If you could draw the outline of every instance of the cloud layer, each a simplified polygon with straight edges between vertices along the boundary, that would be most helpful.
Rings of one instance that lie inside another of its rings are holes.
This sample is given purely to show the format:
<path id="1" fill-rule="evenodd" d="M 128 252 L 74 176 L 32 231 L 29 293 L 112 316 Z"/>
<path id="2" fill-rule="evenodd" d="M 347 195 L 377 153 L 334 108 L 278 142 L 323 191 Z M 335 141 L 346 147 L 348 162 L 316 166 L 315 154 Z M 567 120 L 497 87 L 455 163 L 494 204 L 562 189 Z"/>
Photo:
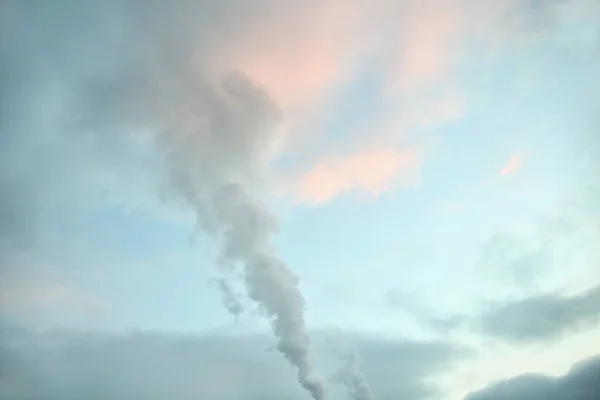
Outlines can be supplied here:
<path id="1" fill-rule="evenodd" d="M 528 298 L 510 303 L 494 308 L 482 316 L 479 323 L 483 333 L 492 336 L 515 342 L 524 342 L 547 341 L 558 337 L 571 331 L 579 330 L 596 325 L 600 322 L 600 286 L 577 295 L 567 296 L 556 294 L 542 295 Z"/>
<path id="2" fill-rule="evenodd" d="M 127 398 L 132 399 L 191 399 L 208 397 L 218 400 L 291 398 L 300 400 L 306 396 L 294 383 L 294 376 L 277 355 L 267 350 L 272 341 L 266 336 L 212 336 L 174 335 L 145 332 L 115 335 L 108 334 L 60 331 L 36 332 L 20 330 L 2 329 L 0 344 L 0 397 L 22 399 L 41 398 L 79 399 L 83 397 L 93 399 Z M 425 398 L 437 391 L 431 379 L 445 368 L 464 357 L 464 352 L 442 342 L 381 341 L 374 338 L 354 337 L 352 341 L 361 357 L 366 382 L 372 384 L 375 398 L 402 397 Z M 330 355 L 320 335 L 315 336 L 321 338 L 320 365 L 333 376 L 339 363 L 335 356 Z M 330 384 L 334 398 L 344 397 L 344 389 L 333 379 Z M 411 360 L 410 366 L 406 365 L 406 359 Z"/>
<path id="3" fill-rule="evenodd" d="M 534 374 L 523 375 L 508 379 L 502 382 L 495 383 L 486 388 L 467 396 L 465 400 L 535 400 L 539 399 L 550 400 L 594 400 L 600 396 L 600 357 L 596 356 L 576 364 L 565 376 L 556 377 Z"/>

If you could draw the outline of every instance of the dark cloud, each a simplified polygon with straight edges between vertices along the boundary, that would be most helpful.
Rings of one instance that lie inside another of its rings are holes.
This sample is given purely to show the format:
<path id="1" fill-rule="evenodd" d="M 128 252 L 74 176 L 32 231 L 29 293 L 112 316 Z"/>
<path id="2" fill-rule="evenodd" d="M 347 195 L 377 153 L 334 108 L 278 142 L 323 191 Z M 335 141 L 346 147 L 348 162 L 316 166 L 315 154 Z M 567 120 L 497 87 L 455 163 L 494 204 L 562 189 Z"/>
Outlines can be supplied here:
<path id="1" fill-rule="evenodd" d="M 271 343 L 270 338 L 259 336 L 191 336 L 171 334 L 136 333 L 119 335 L 59 331 L 38 333 L 16 329 L 4 329 L 0 336 L 0 397 L 8 399 L 59 398 L 63 400 L 76 399 L 185 399 L 209 398 L 217 400 L 254 399 L 306 399 L 306 395 L 295 383 L 295 376 L 278 355 L 266 350 Z M 435 387 L 428 379 L 445 370 L 465 354 L 461 351 L 443 342 L 422 342 L 382 341 L 356 336 L 353 341 L 361 358 L 361 366 L 376 398 L 425 398 L 436 392 Z M 334 371 L 337 366 L 337 359 L 328 360 L 325 346 L 320 353 L 322 367 Z M 330 384 L 340 390 L 333 395 L 345 396 L 343 389 L 333 382 Z"/>
<path id="2" fill-rule="evenodd" d="M 441 317 L 433 315 L 426 310 L 419 309 L 415 310 L 404 307 L 404 311 L 408 311 L 423 326 L 441 335 L 445 336 L 454 332 L 470 332 L 509 342 L 525 344 L 548 341 L 559 338 L 571 332 L 575 332 L 594 327 L 600 323 L 600 285 L 575 295 L 566 296 L 559 293 L 549 293 L 526 297 L 514 301 L 490 303 L 484 311 L 476 315 L 459 314 Z"/>
<path id="3" fill-rule="evenodd" d="M 492 309 L 479 318 L 478 325 L 482 332 L 488 335 L 515 342 L 529 342 L 553 339 L 571 331 L 578 330 L 594 325 L 600 321 L 600 286 L 578 295 L 572 296 L 564 296 L 557 294 L 550 294 L 531 297 L 518 301 L 502 305 Z"/>
<path id="4" fill-rule="evenodd" d="M 422 385 L 423 379 L 432 378 L 449 370 L 457 360 L 470 356 L 469 350 L 452 346 L 443 341 L 425 342 L 397 342 L 389 340 L 387 341 L 354 341 L 361 361 L 361 370 L 370 386 L 375 399 L 398 398 L 404 398 L 423 399 L 439 397 L 440 393 L 434 385 Z"/>
<path id="5" fill-rule="evenodd" d="M 595 400 L 600 398 L 600 355 L 577 364 L 564 376 L 557 378 L 542 375 L 530 374 L 523 375 L 493 384 L 486 388 L 468 395 L 464 400 L 566 400 Z"/>

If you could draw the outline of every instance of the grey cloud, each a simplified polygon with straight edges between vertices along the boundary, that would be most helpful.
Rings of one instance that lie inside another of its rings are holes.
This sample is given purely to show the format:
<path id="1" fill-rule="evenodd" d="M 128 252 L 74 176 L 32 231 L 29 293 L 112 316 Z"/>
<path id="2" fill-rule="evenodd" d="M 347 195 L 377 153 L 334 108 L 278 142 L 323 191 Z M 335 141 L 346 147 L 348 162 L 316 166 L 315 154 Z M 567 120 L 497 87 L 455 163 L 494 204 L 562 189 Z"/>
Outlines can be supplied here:
<path id="1" fill-rule="evenodd" d="M 3 329 L 0 333 L 0 397 L 22 400 L 35 398 L 86 399 L 186 399 L 209 398 L 217 400 L 254 399 L 302 399 L 305 395 L 294 382 L 295 378 L 282 359 L 271 352 L 265 351 L 270 341 L 266 336 L 190 336 L 182 334 L 137 333 L 116 335 L 94 332 L 84 333 L 62 331 L 44 332 L 24 331 L 20 329 Z M 366 380 L 372 384 L 374 397 L 383 399 L 400 398 L 426 399 L 438 392 L 431 380 L 439 373 L 445 371 L 465 355 L 462 351 L 442 342 L 381 341 L 374 338 L 354 337 L 353 342 L 361 358 Z M 335 371 L 337 360 L 327 360 L 326 352 L 321 352 L 321 365 Z M 333 398 L 344 398 L 343 390 L 332 391 Z"/>
<path id="2" fill-rule="evenodd" d="M 486 388 L 468 395 L 464 400 L 582 400 L 595 400 L 600 398 L 600 356 L 596 356 L 577 364 L 564 376 L 557 378 L 542 375 L 530 374 L 523 375 L 493 384 Z"/>
<path id="3" fill-rule="evenodd" d="M 351 349 L 344 351 L 340 349 L 334 344 L 333 351 L 341 362 L 341 365 L 335 373 L 332 379 L 336 382 L 342 383 L 346 389 L 349 398 L 353 400 L 372 400 L 373 396 L 370 388 L 365 377 L 360 370 L 358 356 L 355 351 L 351 350 Z"/>
<path id="4" fill-rule="evenodd" d="M 576 295 L 567 296 L 556 293 L 548 293 L 526 297 L 513 301 L 490 303 L 481 313 L 472 315 L 462 314 L 447 316 L 436 316 L 425 310 L 412 310 L 405 308 L 421 325 L 441 335 L 446 336 L 454 332 L 470 332 L 509 342 L 523 344 L 548 341 L 559 338 L 571 332 L 581 331 L 596 326 L 600 321 L 600 285 Z"/>
<path id="5" fill-rule="evenodd" d="M 573 200 L 563 205 L 560 215 L 549 217 L 545 216 L 538 218 L 539 243 L 531 243 L 511 235 L 497 234 L 491 237 L 485 244 L 482 260 L 482 265 L 487 267 L 486 271 L 500 273 L 500 276 L 508 276 L 512 282 L 522 289 L 532 289 L 539 294 L 524 293 L 519 300 L 493 302 L 480 316 L 458 318 L 459 326 L 468 324 L 473 329 L 485 334 L 511 341 L 525 342 L 552 339 L 560 336 L 570 331 L 583 329 L 598 322 L 600 315 L 600 285 L 577 295 L 565 296 L 555 292 L 541 291 L 537 284 L 538 277 L 542 277 L 545 272 L 558 272 L 570 267 L 573 262 L 585 262 L 591 272 L 598 261 L 595 255 L 593 244 L 600 233 L 595 223 L 597 215 L 592 209 L 582 206 L 588 202 L 598 201 L 594 195 L 585 190 L 588 179 L 582 179 L 582 192 L 573 194 Z"/>
<path id="6" fill-rule="evenodd" d="M 543 342 L 559 338 L 571 332 L 581 331 L 596 326 L 600 321 L 600 285 L 578 295 L 566 296 L 555 293 L 551 293 L 527 297 L 516 301 L 492 304 L 483 312 L 478 315 L 457 315 L 445 318 L 427 317 L 422 319 L 424 325 L 441 334 L 447 334 L 456 330 L 467 330 L 490 337 L 514 343 L 528 343 Z"/>
<path id="7" fill-rule="evenodd" d="M 488 335 L 516 342 L 528 342 L 552 339 L 570 331 L 582 329 L 593 325 L 600 321 L 600 286 L 581 294 L 567 297 L 556 294 L 541 295 L 502 305 L 492 309 L 480 317 L 478 324 L 481 331 Z"/>
<path id="8" fill-rule="evenodd" d="M 82 197 L 89 201 L 102 197 L 105 187 L 100 187 L 98 179 L 99 161 L 119 172 L 118 176 L 132 186 L 137 186 L 141 176 L 139 172 L 143 167 L 136 153 L 127 147 L 100 152 L 85 146 L 86 137 L 69 137 L 62 134 L 65 120 L 74 119 L 71 115 L 63 116 L 65 105 L 69 102 L 72 89 L 95 69 L 105 69 L 112 58 L 107 56 L 110 42 L 120 35 L 108 25 L 98 23 L 102 14 L 97 2 L 63 1 L 51 4 L 43 1 L 7 1 L 0 3 L 0 245 L 0 276 L 17 268 L 15 259 L 26 253 L 34 258 L 42 252 L 40 248 L 48 238 L 56 236 L 54 229 L 76 210 L 82 207 Z M 105 12 L 117 3 L 106 2 Z"/>
<path id="9" fill-rule="evenodd" d="M 423 384 L 423 379 L 430 379 L 434 380 L 436 376 L 448 371 L 457 361 L 469 356 L 470 352 L 466 349 L 450 346 L 445 342 L 441 341 L 425 342 L 395 342 L 391 340 L 373 342 L 353 341 L 361 361 L 361 369 L 375 399 L 407 398 L 426 399 L 439 397 L 440 393 L 434 385 Z"/>

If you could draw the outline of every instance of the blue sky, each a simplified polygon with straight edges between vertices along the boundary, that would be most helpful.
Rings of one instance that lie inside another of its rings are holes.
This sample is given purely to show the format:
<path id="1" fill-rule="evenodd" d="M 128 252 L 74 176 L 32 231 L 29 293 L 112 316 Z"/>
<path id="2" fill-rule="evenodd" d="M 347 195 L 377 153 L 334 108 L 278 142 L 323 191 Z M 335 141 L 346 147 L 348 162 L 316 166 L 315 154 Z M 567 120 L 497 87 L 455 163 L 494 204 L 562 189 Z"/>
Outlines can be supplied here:
<path id="1" fill-rule="evenodd" d="M 372 5 L 334 1 L 301 3 L 266 1 L 249 9 L 236 1 L 218 6 L 202 2 L 153 3 L 147 7 L 116 1 L 87 8 L 68 1 L 53 4 L 5 2 L 0 10 L 0 55 L 0 85 L 7 88 L 0 96 L 0 321 L 4 329 L 82 331 L 116 336 L 141 331 L 173 339 L 179 335 L 261 334 L 276 343 L 268 321 L 293 306 L 296 293 L 304 298 L 302 334 L 334 333 L 354 338 L 369 371 L 378 347 L 398 342 L 407 348 L 437 341 L 470 354 L 432 378 L 440 399 L 459 399 L 498 380 L 525 373 L 564 374 L 572 363 L 598 353 L 600 307 L 592 307 L 600 281 L 598 265 L 599 214 L 591 205 L 599 203 L 595 175 L 598 170 L 600 7 L 589 0 L 532 2 L 503 0 L 487 5 L 469 0 L 377 1 Z M 281 270 L 273 280 L 251 281 L 255 254 L 279 257 L 299 279 L 298 288 Z M 504 310 L 524 310 L 509 321 L 541 335 L 532 343 L 492 331 L 487 321 L 505 316 Z M 238 295 L 243 309 L 238 321 L 225 309 L 216 279 L 225 279 Z M 367 371 L 365 384 L 382 397 L 401 394 L 383 386 Z M 242 205 L 231 205 L 221 190 L 232 183 L 242 190 Z M 27 394 L 0 377 L 0 394 Z M 318 349 L 307 353 L 316 364 L 330 365 Z M 539 298 L 540 307 L 532 317 L 527 301 Z M 413 383 L 417 389 L 428 379 L 427 370 Z M 291 388 L 290 399 L 308 395 Z M 219 392 L 218 398 L 233 400 L 236 396 Z M 569 318 L 551 317 L 560 308 Z M 134 346 L 156 346 L 141 339 Z"/>

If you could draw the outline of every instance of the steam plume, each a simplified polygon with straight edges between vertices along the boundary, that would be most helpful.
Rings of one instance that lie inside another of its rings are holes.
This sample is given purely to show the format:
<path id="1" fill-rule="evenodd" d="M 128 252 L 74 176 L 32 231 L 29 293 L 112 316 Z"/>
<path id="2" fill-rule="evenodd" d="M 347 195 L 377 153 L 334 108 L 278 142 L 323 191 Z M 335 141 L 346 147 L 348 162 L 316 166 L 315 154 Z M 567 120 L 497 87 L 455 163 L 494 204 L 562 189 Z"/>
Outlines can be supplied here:
<path id="1" fill-rule="evenodd" d="M 372 393 L 363 374 L 359 371 L 357 356 L 355 352 L 350 350 L 343 352 L 338 349 L 334 349 L 335 354 L 338 356 L 342 364 L 333 377 L 333 381 L 341 383 L 345 386 L 348 396 L 350 400 L 373 400 Z"/>
<path id="2" fill-rule="evenodd" d="M 312 371 L 309 359 L 309 339 L 306 332 L 304 316 L 304 300 L 298 288 L 298 279 L 282 260 L 277 257 L 271 244 L 271 237 L 277 230 L 277 221 L 251 193 L 246 182 L 252 181 L 259 169 L 262 154 L 265 150 L 273 130 L 280 117 L 279 111 L 262 90 L 256 88 L 248 78 L 239 73 L 233 73 L 224 80 L 222 88 L 227 98 L 220 101 L 212 98 L 213 112 L 204 114 L 204 118 L 195 131 L 188 131 L 185 137 L 167 149 L 170 173 L 174 186 L 196 211 L 199 223 L 223 242 L 219 259 L 223 265 L 238 264 L 242 266 L 244 280 L 249 298 L 257 302 L 272 321 L 273 332 L 278 337 L 278 349 L 298 371 L 298 381 L 316 399 L 323 398 L 323 389 L 320 382 L 312 377 Z"/>
<path id="3" fill-rule="evenodd" d="M 258 195 L 265 158 L 274 130 L 281 118 L 281 112 L 262 90 L 254 85 L 248 77 L 238 72 L 227 75 L 215 90 L 197 75 L 183 69 L 177 72 L 160 73 L 160 86 L 151 80 L 144 90 L 117 91 L 118 98 L 111 98 L 108 111 L 118 109 L 121 117 L 126 110 L 134 110 L 133 116 L 148 116 L 133 123 L 123 122 L 125 127 L 140 125 L 156 132 L 158 144 L 165 156 L 167 187 L 195 211 L 199 227 L 220 242 L 219 265 L 225 270 L 240 268 L 249 298 L 257 303 L 267 317 L 271 319 L 273 331 L 278 340 L 277 348 L 298 371 L 298 381 L 317 400 L 325 396 L 320 380 L 314 378 L 309 358 L 310 341 L 306 331 L 304 313 L 305 302 L 298 288 L 299 279 L 277 255 L 271 241 L 278 228 L 277 220 L 260 200 Z M 241 311 L 229 288 L 221 285 L 226 308 L 236 316 Z M 98 103 L 94 103 L 94 111 L 102 110 Z"/>
<path id="4" fill-rule="evenodd" d="M 212 281 L 217 284 L 222 297 L 222 301 L 225 307 L 235 318 L 236 322 L 238 321 L 240 315 L 244 310 L 240 294 L 236 292 L 227 279 L 222 278 Z"/>

